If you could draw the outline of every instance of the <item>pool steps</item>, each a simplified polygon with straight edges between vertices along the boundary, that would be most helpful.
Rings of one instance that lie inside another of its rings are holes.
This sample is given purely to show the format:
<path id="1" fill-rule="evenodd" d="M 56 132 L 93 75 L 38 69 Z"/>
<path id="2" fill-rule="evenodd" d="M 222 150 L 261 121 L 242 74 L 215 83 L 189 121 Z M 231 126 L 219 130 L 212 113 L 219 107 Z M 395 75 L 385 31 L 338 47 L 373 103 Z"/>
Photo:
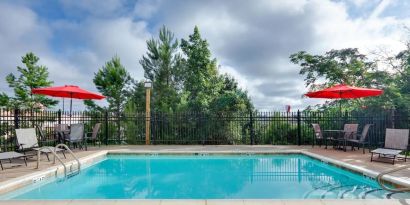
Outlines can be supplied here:
<path id="1" fill-rule="evenodd" d="M 308 193 L 303 197 L 306 199 L 312 198 L 323 199 L 336 199 L 334 198 L 341 199 L 402 199 L 401 194 L 404 194 L 404 192 L 389 192 L 381 196 L 377 193 L 384 190 L 383 189 L 371 187 L 372 186 L 360 185 L 361 186 L 355 185 L 347 185 L 341 186 L 328 184 L 324 186 L 320 186 Z"/>

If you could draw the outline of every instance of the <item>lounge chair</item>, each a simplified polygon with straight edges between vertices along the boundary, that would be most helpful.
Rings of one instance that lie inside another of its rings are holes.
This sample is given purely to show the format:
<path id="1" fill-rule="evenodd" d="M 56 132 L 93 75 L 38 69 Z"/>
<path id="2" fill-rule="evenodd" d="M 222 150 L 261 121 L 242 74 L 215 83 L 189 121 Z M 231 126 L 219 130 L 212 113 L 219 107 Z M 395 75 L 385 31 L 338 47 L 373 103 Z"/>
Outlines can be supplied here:
<path id="1" fill-rule="evenodd" d="M 317 144 L 318 140 L 320 142 L 319 146 L 320 148 L 323 143 L 324 140 L 327 145 L 326 140 L 323 135 L 323 133 L 321 129 L 319 124 L 315 124 L 316 123 L 312 124 L 312 125 L 314 132 L 314 137 L 312 145 L 313 148 L 315 144 Z"/>
<path id="2" fill-rule="evenodd" d="M 0 165 L 2 170 L 4 170 L 3 165 L 1 160 L 7 160 L 11 163 L 12 163 L 11 159 L 23 158 L 24 161 L 26 166 L 27 166 L 26 155 L 16 152 L 12 151 L 10 152 L 1 152 L 0 155 Z"/>
<path id="3" fill-rule="evenodd" d="M 46 154 L 48 160 L 50 161 L 48 153 L 52 152 L 48 149 L 54 150 L 57 154 L 57 152 L 61 152 L 64 156 L 66 158 L 64 151 L 66 151 L 63 149 L 46 146 L 40 147 L 38 142 L 35 128 L 25 128 L 23 129 L 16 129 L 16 136 L 18 147 L 19 151 L 20 149 L 26 156 L 26 151 L 32 151 L 32 150 L 36 151 L 36 152 L 40 150 L 40 152 Z"/>
<path id="4" fill-rule="evenodd" d="M 99 147 L 101 146 L 101 142 L 99 138 L 98 137 L 99 131 L 100 133 L 101 123 L 96 123 L 93 128 L 93 131 L 86 134 L 85 141 L 85 142 L 87 145 L 88 141 L 91 141 L 95 146 L 97 141 L 100 143 L 98 143 Z M 86 150 L 87 150 L 87 146 L 86 145 Z"/>
<path id="5" fill-rule="evenodd" d="M 69 147 L 70 147 L 73 145 L 75 148 L 78 144 L 78 146 L 81 150 L 83 146 L 85 141 L 84 130 L 84 124 L 80 124 L 82 123 L 78 124 L 71 124 L 70 128 L 70 132 L 68 136 L 69 137 L 65 139 L 65 142 L 68 143 Z"/>
<path id="6" fill-rule="evenodd" d="M 370 127 L 373 125 L 371 124 L 366 124 L 363 128 L 361 134 L 356 134 L 356 139 L 351 139 L 347 140 L 352 146 L 353 149 L 356 144 L 359 150 L 361 146 L 363 150 L 363 154 L 365 154 L 365 148 L 367 144 L 368 146 L 368 140 L 367 140 Z"/>
<path id="7" fill-rule="evenodd" d="M 358 124 L 345 124 L 344 126 L 343 133 L 343 137 L 336 140 L 338 143 L 339 148 L 341 145 L 342 147 L 342 148 L 346 153 L 346 148 L 348 141 L 354 139 L 357 133 L 358 128 Z"/>
<path id="8" fill-rule="evenodd" d="M 409 129 L 386 129 L 386 133 L 384 145 L 384 148 L 379 148 L 371 151 L 371 161 L 379 161 L 381 160 L 375 160 L 373 157 L 374 154 L 378 154 L 378 158 L 392 159 L 392 164 L 394 164 L 396 159 L 403 159 L 405 162 L 407 158 L 408 147 L 409 133 Z M 404 156 L 399 154 L 405 151 Z"/>

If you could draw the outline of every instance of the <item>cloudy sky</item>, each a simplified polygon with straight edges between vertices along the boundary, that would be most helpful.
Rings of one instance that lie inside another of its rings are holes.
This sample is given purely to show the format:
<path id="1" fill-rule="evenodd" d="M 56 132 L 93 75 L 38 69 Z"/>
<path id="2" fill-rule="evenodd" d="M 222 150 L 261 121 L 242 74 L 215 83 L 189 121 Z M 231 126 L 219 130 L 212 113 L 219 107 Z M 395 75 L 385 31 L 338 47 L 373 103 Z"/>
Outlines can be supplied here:
<path id="1" fill-rule="evenodd" d="M 235 0 L 144 0 L 137 1 L 123 0 L 86 0 L 82 1 L 62 0 L 25 1 L 15 0 L 0 1 L 0 91 L 11 93 L 4 79 L 7 74 L 16 71 L 16 66 L 21 65 L 21 57 L 27 52 L 32 51 L 41 58 L 40 63 L 49 67 L 50 77 L 56 85 L 75 84 L 96 92 L 92 79 L 95 72 L 114 55 L 118 55 L 126 67 L 135 79 L 143 79 L 143 71 L 138 61 L 146 51 L 146 40 L 157 35 L 159 26 L 166 25 L 179 38 L 186 38 L 193 30 L 194 26 L 198 25 L 203 37 L 208 40 L 213 56 L 217 58 L 220 65 L 220 71 L 228 73 L 236 77 L 243 88 L 247 89 L 256 107 L 265 110 L 283 110 L 288 103 L 293 108 L 301 108 L 319 101 L 301 98 L 305 91 L 303 77 L 298 75 L 299 68 L 289 63 L 289 55 L 301 50 L 323 55 L 325 51 L 335 48 L 357 47 L 365 54 L 381 48 L 396 52 L 401 50 L 408 34 L 404 28 L 410 25 L 410 1 L 404 0 Z M 81 107 L 82 101 L 74 101 L 76 107 Z"/>

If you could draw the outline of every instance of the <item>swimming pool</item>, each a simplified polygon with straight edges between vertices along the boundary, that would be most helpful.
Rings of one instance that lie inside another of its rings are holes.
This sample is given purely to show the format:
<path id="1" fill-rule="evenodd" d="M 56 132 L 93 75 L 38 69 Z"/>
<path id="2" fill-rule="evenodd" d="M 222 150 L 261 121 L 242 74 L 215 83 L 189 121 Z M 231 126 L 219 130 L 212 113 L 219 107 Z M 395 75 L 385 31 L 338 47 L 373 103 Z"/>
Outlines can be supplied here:
<path id="1" fill-rule="evenodd" d="M 286 154 L 281 155 L 108 155 L 105 159 L 98 163 L 82 170 L 80 174 L 64 180 L 49 180 L 26 187 L 2 197 L 4 199 L 295 199 L 314 198 L 318 199 L 355 198 L 410 198 L 408 194 L 401 193 L 393 194 L 382 190 L 374 180 L 362 176 L 333 166 L 301 154 Z"/>

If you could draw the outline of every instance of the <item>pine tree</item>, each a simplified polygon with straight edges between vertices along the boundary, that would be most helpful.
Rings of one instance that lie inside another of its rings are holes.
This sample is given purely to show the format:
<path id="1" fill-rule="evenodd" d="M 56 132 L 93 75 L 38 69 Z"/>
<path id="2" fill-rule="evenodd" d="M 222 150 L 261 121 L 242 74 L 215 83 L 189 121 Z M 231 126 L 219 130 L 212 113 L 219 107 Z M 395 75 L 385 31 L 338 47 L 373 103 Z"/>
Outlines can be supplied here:
<path id="1" fill-rule="evenodd" d="M 145 56 L 139 61 L 143 68 L 145 77 L 153 82 L 153 87 L 155 88 L 155 92 L 153 92 L 153 108 L 154 110 L 167 112 L 176 110 L 180 101 L 180 97 L 178 91 L 180 87 L 179 69 L 181 66 L 181 57 L 178 51 L 179 42 L 175 39 L 173 33 L 164 26 L 159 30 L 159 40 L 153 38 L 147 41 L 147 46 L 148 50 Z"/>
<path id="2" fill-rule="evenodd" d="M 47 67 L 39 65 L 37 65 L 39 58 L 31 52 L 22 57 L 22 63 L 26 66 L 24 67 L 17 66 L 17 71 L 21 74 L 17 77 L 12 73 L 6 76 L 6 81 L 11 89 L 12 87 L 14 92 L 14 97 L 11 97 L 4 93 L 0 93 L 0 106 L 9 107 L 21 108 L 26 109 L 32 109 L 41 106 L 50 107 L 56 105 L 58 101 L 50 99 L 45 96 L 41 95 L 32 95 L 31 90 L 35 88 L 46 87 L 50 86 L 54 83 L 48 79 L 49 75 Z"/>
<path id="3" fill-rule="evenodd" d="M 129 85 L 132 80 L 128 72 L 121 63 L 119 57 L 115 56 L 102 67 L 95 75 L 93 81 L 99 91 L 105 96 L 109 104 L 109 109 L 116 113 L 120 113 L 124 108 L 125 103 L 126 103 L 129 92 Z"/>
<path id="4" fill-rule="evenodd" d="M 185 90 L 187 93 L 187 100 L 189 109 L 195 111 L 205 110 L 208 109 L 210 103 L 217 93 L 218 91 L 218 76 L 216 59 L 211 59 L 211 53 L 208 47 L 209 46 L 207 41 L 201 38 L 198 27 L 195 27 L 193 35 L 190 35 L 188 40 L 181 39 L 181 48 L 186 57 L 183 68 L 184 86 Z"/>

